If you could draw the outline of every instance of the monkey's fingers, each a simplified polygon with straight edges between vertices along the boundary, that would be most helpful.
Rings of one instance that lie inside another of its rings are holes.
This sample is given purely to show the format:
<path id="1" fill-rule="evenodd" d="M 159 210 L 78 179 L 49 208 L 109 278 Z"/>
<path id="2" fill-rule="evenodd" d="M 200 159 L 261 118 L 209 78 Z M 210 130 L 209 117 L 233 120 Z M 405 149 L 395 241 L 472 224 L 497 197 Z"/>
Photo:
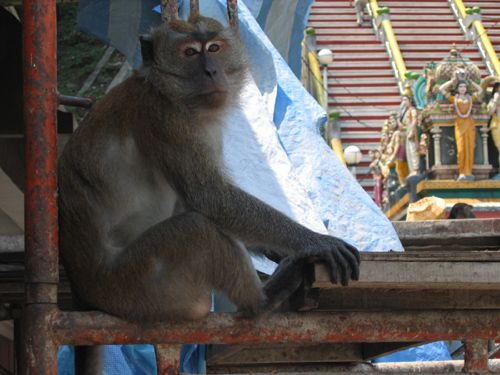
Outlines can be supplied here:
<path id="1" fill-rule="evenodd" d="M 350 279 L 352 278 L 356 280 L 359 276 L 359 262 L 360 260 L 358 251 L 355 247 L 340 239 L 339 238 L 329 237 L 331 249 L 331 254 L 334 258 L 340 269 L 341 273 L 341 285 L 346 286 L 348 285 Z"/>
<path id="2" fill-rule="evenodd" d="M 333 284 L 337 284 L 338 282 L 338 265 L 332 254 L 327 254 L 322 258 L 322 262 L 326 265 L 328 272 L 330 280 Z"/>
<path id="3" fill-rule="evenodd" d="M 349 264 L 351 271 L 351 273 L 350 278 L 354 280 L 359 280 L 359 272 L 360 274 L 359 265 L 361 260 L 360 259 L 359 251 L 353 246 L 346 243 L 346 247 L 341 249 L 342 254 Z"/>
<path id="4" fill-rule="evenodd" d="M 342 257 L 342 261 L 339 266 L 341 269 L 341 285 L 345 287 L 348 286 L 351 276 L 351 268 L 348 262 L 343 258 Z"/>

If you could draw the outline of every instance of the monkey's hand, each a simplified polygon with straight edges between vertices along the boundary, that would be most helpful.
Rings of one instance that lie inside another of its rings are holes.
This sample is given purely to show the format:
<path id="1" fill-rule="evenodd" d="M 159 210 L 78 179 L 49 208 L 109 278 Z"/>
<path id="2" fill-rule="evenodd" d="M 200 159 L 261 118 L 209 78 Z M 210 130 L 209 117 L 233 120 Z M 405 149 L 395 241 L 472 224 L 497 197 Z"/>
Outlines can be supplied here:
<path id="1" fill-rule="evenodd" d="M 320 235 L 320 244 L 313 252 L 311 259 L 317 261 L 326 265 L 331 282 L 335 285 L 339 280 L 339 271 L 340 273 L 340 285 L 347 286 L 350 279 L 355 280 L 359 280 L 359 270 L 360 258 L 359 251 L 353 246 L 342 240 L 342 239 L 326 235 Z"/>

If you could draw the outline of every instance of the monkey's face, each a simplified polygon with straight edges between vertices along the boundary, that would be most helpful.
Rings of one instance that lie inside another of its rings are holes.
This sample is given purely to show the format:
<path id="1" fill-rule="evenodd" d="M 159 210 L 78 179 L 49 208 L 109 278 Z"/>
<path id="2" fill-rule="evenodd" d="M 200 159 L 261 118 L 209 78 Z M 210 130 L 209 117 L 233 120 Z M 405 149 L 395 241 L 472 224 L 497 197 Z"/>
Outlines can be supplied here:
<path id="1" fill-rule="evenodd" d="M 204 106 L 210 108 L 217 108 L 222 106 L 226 101 L 229 89 L 227 74 L 224 68 L 223 59 L 228 57 L 228 53 L 230 50 L 229 43 L 225 40 L 220 39 L 204 40 L 201 41 L 192 39 L 179 44 L 176 52 L 176 56 L 183 65 L 185 73 L 185 87 L 190 87 L 192 91 L 189 93 L 189 97 L 196 103 L 193 104 Z"/>
<path id="2" fill-rule="evenodd" d="M 143 70 L 152 84 L 172 101 L 187 106 L 192 109 L 215 109 L 223 107 L 229 99 L 236 97 L 243 83 L 243 76 L 247 65 L 245 55 L 238 37 L 215 20 L 195 14 L 191 16 L 188 22 L 182 21 L 174 21 L 154 29 L 150 37 L 141 38 L 141 45 L 144 65 Z"/>

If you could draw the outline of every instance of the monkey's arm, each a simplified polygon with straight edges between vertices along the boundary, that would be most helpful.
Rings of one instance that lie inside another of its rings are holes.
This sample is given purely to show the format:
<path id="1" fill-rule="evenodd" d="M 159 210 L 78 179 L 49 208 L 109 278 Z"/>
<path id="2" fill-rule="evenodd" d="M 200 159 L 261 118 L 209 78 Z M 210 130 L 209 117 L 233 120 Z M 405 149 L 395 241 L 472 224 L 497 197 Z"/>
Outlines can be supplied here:
<path id="1" fill-rule="evenodd" d="M 357 280 L 359 276 L 359 253 L 355 247 L 338 238 L 314 232 L 294 221 L 282 213 L 230 183 L 213 160 L 209 153 L 205 154 L 203 145 L 199 144 L 190 151 L 182 155 L 182 163 L 178 163 L 180 155 L 170 152 L 166 149 L 160 159 L 161 163 L 175 189 L 189 207 L 205 215 L 224 232 L 252 246 L 264 246 L 284 257 L 289 256 L 295 258 L 314 257 L 327 264 L 332 282 L 338 282 L 338 268 L 341 273 L 340 283 L 347 285 L 350 278 Z"/>

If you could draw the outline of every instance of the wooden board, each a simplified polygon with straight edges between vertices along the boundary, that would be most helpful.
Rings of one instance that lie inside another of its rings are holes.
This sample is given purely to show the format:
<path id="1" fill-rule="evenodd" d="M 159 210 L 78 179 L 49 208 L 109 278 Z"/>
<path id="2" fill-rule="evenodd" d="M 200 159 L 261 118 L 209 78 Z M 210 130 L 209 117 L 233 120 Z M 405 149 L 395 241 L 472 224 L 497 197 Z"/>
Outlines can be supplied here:
<path id="1" fill-rule="evenodd" d="M 360 277 L 359 281 L 353 281 L 349 284 L 350 288 L 400 289 L 483 289 L 500 290 L 500 263 L 494 262 L 424 262 L 414 261 L 410 262 L 376 261 L 365 261 L 361 263 Z M 315 288 L 341 288 L 340 284 L 331 284 L 325 266 L 317 264 L 315 268 L 315 281 L 311 287 Z"/>
<path id="2" fill-rule="evenodd" d="M 490 247 L 500 248 L 500 219 L 479 219 L 457 220 L 436 220 L 405 222 L 393 222 L 394 227 L 404 247 L 433 246 L 440 246 L 445 245 L 449 248 L 456 246 L 470 246 L 470 250 L 477 249 L 483 250 Z"/>
<path id="3" fill-rule="evenodd" d="M 500 290 L 473 290 L 451 289 L 434 290 L 426 289 L 364 289 L 347 287 L 323 290 L 316 297 L 315 310 L 337 311 L 382 310 L 392 311 L 397 310 L 431 310 L 435 309 L 448 310 L 491 309 L 500 309 Z M 309 310 L 306 306 L 305 310 Z"/>

